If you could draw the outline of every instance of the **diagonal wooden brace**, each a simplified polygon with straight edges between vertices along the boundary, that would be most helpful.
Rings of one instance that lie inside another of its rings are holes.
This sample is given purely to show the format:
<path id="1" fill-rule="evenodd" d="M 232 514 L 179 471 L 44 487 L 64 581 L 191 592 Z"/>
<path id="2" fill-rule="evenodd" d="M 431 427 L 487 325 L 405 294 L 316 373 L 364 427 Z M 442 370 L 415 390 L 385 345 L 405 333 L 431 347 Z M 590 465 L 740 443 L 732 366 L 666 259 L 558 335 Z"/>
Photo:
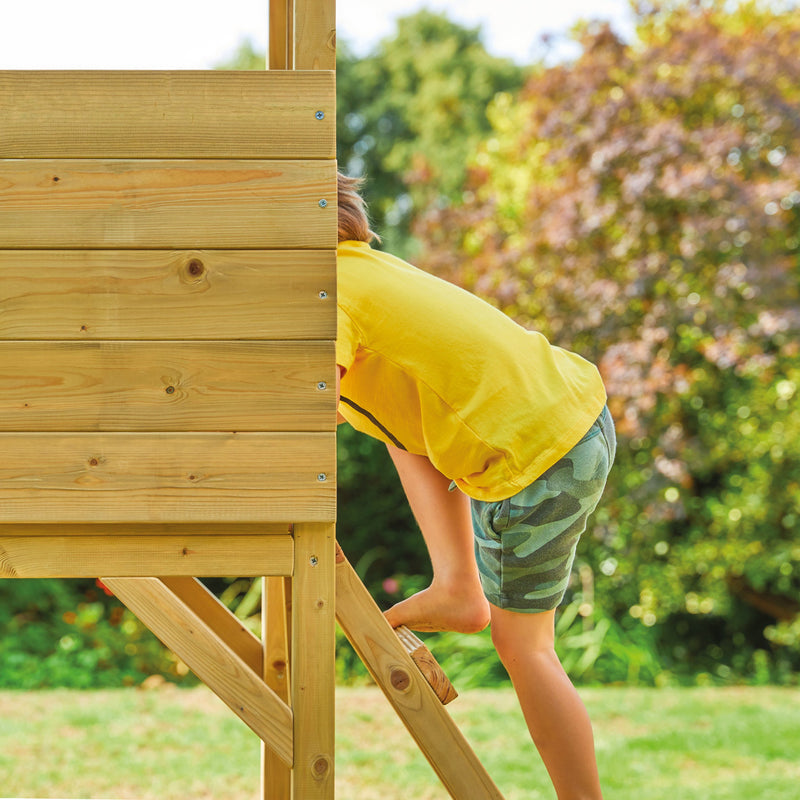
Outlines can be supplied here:
<path id="1" fill-rule="evenodd" d="M 158 578 L 102 578 L 103 583 L 168 647 L 176 653 L 199 678 L 207 685 L 274 751 L 284 764 L 291 767 L 293 763 L 293 711 L 265 684 L 263 680 L 230 644 L 188 603 Z"/>
<path id="2" fill-rule="evenodd" d="M 245 627 L 241 620 L 237 617 L 210 591 L 197 578 L 180 576 L 176 577 L 162 577 L 158 578 L 184 603 L 199 616 L 204 619 L 222 641 L 226 643 L 257 675 L 261 676 L 263 671 L 263 649 L 261 640 Z"/>

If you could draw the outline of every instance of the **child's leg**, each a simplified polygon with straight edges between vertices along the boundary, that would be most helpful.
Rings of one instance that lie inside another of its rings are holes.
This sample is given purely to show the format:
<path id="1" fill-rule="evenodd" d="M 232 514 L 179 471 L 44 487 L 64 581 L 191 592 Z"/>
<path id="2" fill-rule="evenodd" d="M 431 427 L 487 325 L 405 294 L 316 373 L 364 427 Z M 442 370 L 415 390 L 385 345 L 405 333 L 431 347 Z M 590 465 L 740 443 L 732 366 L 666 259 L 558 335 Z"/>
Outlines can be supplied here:
<path id="1" fill-rule="evenodd" d="M 474 502 L 476 543 L 485 589 L 490 602 L 493 643 L 513 682 L 528 728 L 555 786 L 559 800 L 598 800 L 602 797 L 595 758 L 592 730 L 587 713 L 554 650 L 554 608 L 560 603 L 568 583 L 578 540 L 602 493 L 614 453 L 611 417 L 604 412 L 580 442 L 560 461 L 515 496 L 499 503 Z"/>
<path id="2" fill-rule="evenodd" d="M 498 653 L 511 678 L 531 735 L 556 789 L 559 800 L 598 800 L 602 796 L 596 764 L 592 729 L 588 714 L 575 689 L 563 669 L 554 649 L 554 612 L 520 613 L 491 606 L 492 638 Z"/>
<path id="3" fill-rule="evenodd" d="M 475 632 L 486 627 L 489 621 L 489 605 L 482 591 L 473 545 L 474 539 L 469 498 L 459 491 L 449 492 L 450 480 L 437 471 L 428 458 L 388 447 L 410 504 L 427 546 L 433 569 L 433 580 L 430 587 L 395 605 L 385 615 L 392 626 L 405 625 L 419 631 L 450 630 L 464 632 Z"/>

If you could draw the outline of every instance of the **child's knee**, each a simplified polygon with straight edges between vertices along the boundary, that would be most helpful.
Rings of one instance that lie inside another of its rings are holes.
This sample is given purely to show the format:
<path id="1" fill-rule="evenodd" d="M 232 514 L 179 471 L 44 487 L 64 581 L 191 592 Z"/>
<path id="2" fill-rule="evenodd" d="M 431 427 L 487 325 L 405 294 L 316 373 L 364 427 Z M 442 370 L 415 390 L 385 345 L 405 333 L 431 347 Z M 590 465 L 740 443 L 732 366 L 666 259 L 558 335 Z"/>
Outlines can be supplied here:
<path id="1" fill-rule="evenodd" d="M 501 660 L 505 664 L 519 659 L 521 655 L 536 652 L 554 652 L 554 610 L 535 613 L 527 613 L 507 610 L 492 606 L 491 634 L 493 643 Z"/>

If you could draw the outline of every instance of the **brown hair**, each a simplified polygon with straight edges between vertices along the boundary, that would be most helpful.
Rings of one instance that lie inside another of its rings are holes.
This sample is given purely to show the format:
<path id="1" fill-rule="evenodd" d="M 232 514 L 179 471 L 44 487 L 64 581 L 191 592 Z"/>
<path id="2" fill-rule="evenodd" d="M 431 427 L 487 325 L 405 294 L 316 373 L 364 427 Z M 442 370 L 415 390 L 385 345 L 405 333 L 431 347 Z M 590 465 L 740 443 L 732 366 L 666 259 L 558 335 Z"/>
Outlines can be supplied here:
<path id="1" fill-rule="evenodd" d="M 338 196 L 338 242 L 352 240 L 357 241 L 370 242 L 374 240 L 380 242 L 380 237 L 370 229 L 365 202 L 358 192 L 363 183 L 363 179 L 350 177 L 337 172 Z"/>

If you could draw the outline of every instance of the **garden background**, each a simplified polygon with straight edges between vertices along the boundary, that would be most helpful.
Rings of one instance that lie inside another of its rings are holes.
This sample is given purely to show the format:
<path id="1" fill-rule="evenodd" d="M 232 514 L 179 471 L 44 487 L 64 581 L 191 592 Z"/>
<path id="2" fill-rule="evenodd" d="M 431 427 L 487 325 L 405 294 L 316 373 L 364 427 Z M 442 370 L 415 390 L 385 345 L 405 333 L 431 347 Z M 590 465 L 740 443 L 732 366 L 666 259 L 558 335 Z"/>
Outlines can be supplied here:
<path id="1" fill-rule="evenodd" d="M 577 684 L 673 685 L 798 684 L 800 642 L 800 181 L 800 12 L 791 5 L 694 0 L 637 2 L 637 36 L 624 43 L 605 22 L 586 22 L 572 31 L 581 53 L 570 63 L 519 65 L 488 54 L 477 31 L 427 11 L 400 20 L 395 34 L 362 58 L 338 42 L 339 168 L 367 178 L 366 194 L 385 248 L 488 299 L 511 316 L 600 365 L 618 428 L 619 451 L 606 496 L 582 541 L 569 594 L 558 622 L 559 652 Z M 118 602 L 93 581 L 0 581 L 0 688 L 136 686 L 153 673 L 187 685 L 194 679 Z M 339 542 L 383 608 L 428 584 L 427 555 L 384 447 L 342 426 L 339 441 Z M 429 644 L 458 688 L 505 686 L 507 679 L 486 634 L 434 636 Z M 210 585 L 241 618 L 258 630 L 259 585 L 236 577 Z M 365 673 L 343 639 L 336 664 L 341 684 L 365 681 Z M 264 69 L 264 58 L 245 43 L 229 68 Z"/>

